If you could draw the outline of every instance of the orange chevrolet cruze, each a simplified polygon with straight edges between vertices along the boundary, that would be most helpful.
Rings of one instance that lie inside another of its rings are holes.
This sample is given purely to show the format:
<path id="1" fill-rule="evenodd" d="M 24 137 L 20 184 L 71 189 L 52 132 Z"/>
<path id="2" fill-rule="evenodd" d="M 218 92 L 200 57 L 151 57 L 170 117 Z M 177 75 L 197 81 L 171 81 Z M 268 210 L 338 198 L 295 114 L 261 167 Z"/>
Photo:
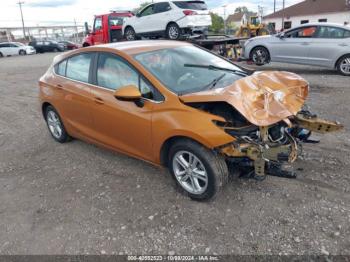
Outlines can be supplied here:
<path id="1" fill-rule="evenodd" d="M 133 156 L 156 165 L 168 167 L 176 182 L 192 199 L 201 200 L 210 199 L 227 183 L 230 169 L 238 169 L 261 181 L 269 173 L 277 173 L 281 176 L 293 175 L 279 168 L 282 162 L 294 162 L 297 158 L 299 145 L 303 142 L 310 142 L 311 131 L 322 133 L 338 130 L 343 127 L 337 123 L 320 119 L 303 108 L 308 92 L 308 83 L 294 73 L 270 71 L 253 73 L 243 69 L 223 58 L 201 48 L 188 43 L 175 41 L 135 41 L 96 46 L 77 50 L 57 56 L 52 65 L 40 80 L 40 97 L 44 119 L 53 138 L 60 143 L 67 142 L 73 137 Z"/>

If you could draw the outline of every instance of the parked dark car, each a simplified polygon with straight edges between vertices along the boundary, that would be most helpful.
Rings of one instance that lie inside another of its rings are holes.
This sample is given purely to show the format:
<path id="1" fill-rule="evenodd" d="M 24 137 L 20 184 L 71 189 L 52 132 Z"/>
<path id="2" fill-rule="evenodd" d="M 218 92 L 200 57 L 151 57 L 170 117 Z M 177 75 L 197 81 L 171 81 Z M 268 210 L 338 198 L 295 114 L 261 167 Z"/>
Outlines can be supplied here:
<path id="1" fill-rule="evenodd" d="M 52 52 L 61 52 L 65 50 L 65 49 L 64 45 L 59 43 L 55 41 L 46 40 L 44 41 L 38 41 L 30 42 L 29 45 L 34 47 L 35 48 L 37 53 Z"/>
<path id="2" fill-rule="evenodd" d="M 63 44 L 66 50 L 71 50 L 78 49 L 79 47 L 79 45 L 73 42 L 69 41 L 60 41 L 57 43 L 62 44 Z"/>

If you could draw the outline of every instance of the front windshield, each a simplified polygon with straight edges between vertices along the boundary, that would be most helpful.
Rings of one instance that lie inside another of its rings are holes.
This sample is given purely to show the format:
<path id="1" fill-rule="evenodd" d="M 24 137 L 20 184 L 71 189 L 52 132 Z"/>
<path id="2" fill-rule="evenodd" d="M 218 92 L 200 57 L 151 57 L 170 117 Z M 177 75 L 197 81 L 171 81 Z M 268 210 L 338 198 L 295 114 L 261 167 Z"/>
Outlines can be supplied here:
<path id="1" fill-rule="evenodd" d="M 245 75 L 241 69 L 225 60 L 209 52 L 193 46 L 184 46 L 180 47 L 164 49 L 138 54 L 133 57 L 139 62 L 157 78 L 169 89 L 173 92 L 179 95 L 197 92 L 215 88 L 222 88 L 232 84 L 237 80 L 245 76 Z"/>
<path id="2" fill-rule="evenodd" d="M 25 46 L 23 43 L 17 42 L 13 44 L 16 44 L 14 45 L 21 46 Z"/>
<path id="3" fill-rule="evenodd" d="M 124 18 L 122 17 L 113 17 L 111 16 L 109 20 L 110 25 L 113 26 L 122 26 L 123 24 Z"/>

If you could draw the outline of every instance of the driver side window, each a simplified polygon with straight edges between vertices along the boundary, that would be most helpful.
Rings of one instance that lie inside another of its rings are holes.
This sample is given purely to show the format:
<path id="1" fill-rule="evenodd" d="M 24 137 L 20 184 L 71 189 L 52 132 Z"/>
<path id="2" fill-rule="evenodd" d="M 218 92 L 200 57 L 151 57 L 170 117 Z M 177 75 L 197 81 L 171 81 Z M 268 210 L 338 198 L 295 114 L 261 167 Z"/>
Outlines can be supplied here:
<path id="1" fill-rule="evenodd" d="M 98 17 L 100 18 L 96 18 L 95 20 L 94 27 L 94 31 L 99 30 L 102 28 L 102 18 Z"/>
<path id="2" fill-rule="evenodd" d="M 111 90 L 116 90 L 122 87 L 129 85 L 133 85 L 138 87 L 143 97 L 149 99 L 157 101 L 161 101 L 162 97 L 158 91 L 145 79 L 132 67 L 126 62 L 122 59 L 114 55 L 104 53 L 100 53 L 98 60 L 97 71 L 96 77 L 97 85 Z"/>
<path id="3" fill-rule="evenodd" d="M 141 12 L 140 17 L 142 17 L 154 14 L 154 5 L 151 5 L 149 6 Z"/>
<path id="4" fill-rule="evenodd" d="M 316 26 L 312 26 L 310 27 L 305 27 L 298 29 L 294 30 L 291 32 L 286 33 L 285 37 L 290 38 L 310 38 L 314 36 L 316 32 L 317 28 Z"/>

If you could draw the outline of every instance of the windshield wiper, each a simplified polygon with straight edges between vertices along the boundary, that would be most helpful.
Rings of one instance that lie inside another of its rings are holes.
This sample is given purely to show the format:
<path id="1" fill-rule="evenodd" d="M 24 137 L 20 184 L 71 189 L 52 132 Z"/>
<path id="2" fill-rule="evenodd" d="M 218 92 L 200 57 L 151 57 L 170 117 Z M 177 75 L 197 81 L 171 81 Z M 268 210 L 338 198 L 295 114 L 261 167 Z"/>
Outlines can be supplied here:
<path id="1" fill-rule="evenodd" d="M 239 70 L 231 69 L 220 67 L 213 65 L 209 65 L 191 64 L 184 64 L 184 67 L 187 67 L 202 68 L 211 70 L 226 71 L 237 74 L 237 75 L 246 76 L 248 76 L 244 72 Z"/>
<path id="2" fill-rule="evenodd" d="M 207 85 L 203 87 L 204 91 L 206 89 L 210 89 L 209 90 L 214 88 L 220 80 L 226 76 L 226 73 L 223 73 L 223 74 L 216 78 Z"/>

